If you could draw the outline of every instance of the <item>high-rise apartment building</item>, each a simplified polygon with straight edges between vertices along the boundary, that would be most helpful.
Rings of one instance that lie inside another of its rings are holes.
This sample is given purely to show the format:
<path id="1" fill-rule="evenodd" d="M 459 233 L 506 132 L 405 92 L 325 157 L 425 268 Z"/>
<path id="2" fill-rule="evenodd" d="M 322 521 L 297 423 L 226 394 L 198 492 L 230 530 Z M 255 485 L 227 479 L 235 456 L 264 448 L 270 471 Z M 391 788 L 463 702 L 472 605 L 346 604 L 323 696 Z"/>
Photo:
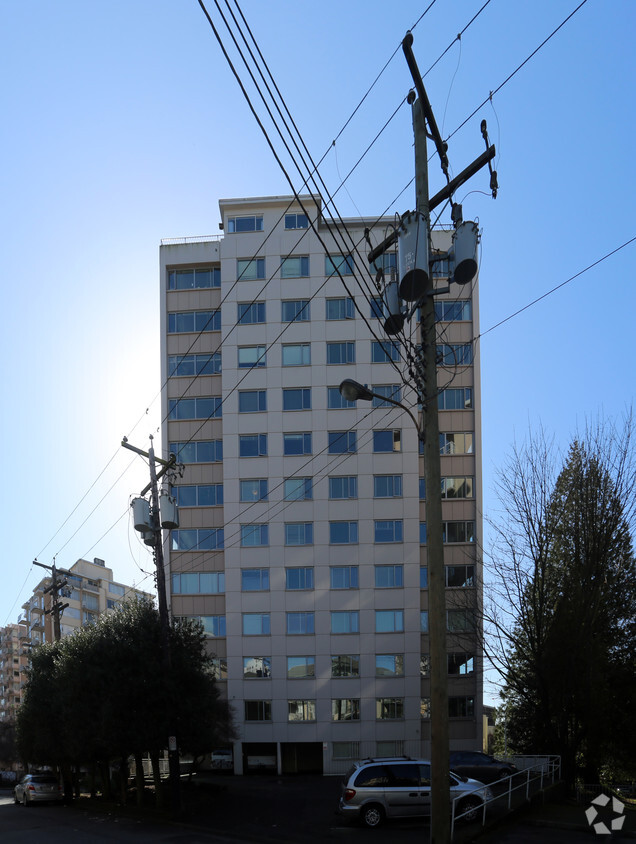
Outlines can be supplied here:
<path id="1" fill-rule="evenodd" d="M 62 613 L 60 621 L 60 632 L 62 636 L 68 635 L 83 626 L 94 623 L 100 614 L 114 610 L 124 601 L 134 599 L 154 600 L 152 595 L 135 588 L 114 581 L 112 569 L 106 566 L 104 561 L 95 557 L 92 562 L 80 559 L 68 569 L 70 575 L 58 574 L 58 582 L 65 581 L 65 586 L 61 588 L 59 597 L 60 603 L 67 604 Z M 50 590 L 52 579 L 47 575 L 35 588 L 31 597 L 22 605 L 23 611 L 20 621 L 26 628 L 29 647 L 54 640 L 54 623 L 51 611 L 52 598 Z"/>
<path id="2" fill-rule="evenodd" d="M 161 302 L 162 406 L 164 457 L 173 450 L 186 470 L 173 489 L 180 508 L 180 529 L 172 531 L 166 561 L 172 615 L 202 620 L 220 685 L 233 707 L 240 736 L 234 747 L 235 772 L 272 764 L 281 772 L 316 770 L 333 774 L 361 756 L 394 753 L 430 756 L 426 517 L 426 490 L 416 428 L 406 412 L 381 401 L 349 403 L 337 387 L 350 377 L 417 410 L 417 397 L 411 386 L 413 344 L 420 341 L 416 318 L 392 343 L 379 322 L 375 268 L 369 272 L 364 219 L 347 219 L 345 228 L 322 218 L 320 200 L 305 195 L 301 205 L 290 196 L 220 201 L 223 236 L 163 241 L 161 248 Z M 480 431 L 478 354 L 471 340 L 478 332 L 476 283 L 436 296 L 439 365 L 438 394 L 447 598 L 450 749 L 482 747 L 482 659 L 475 621 L 480 600 Z M 444 254 L 451 245 L 451 231 L 433 231 L 433 248 Z M 384 238 L 392 219 L 373 221 L 372 244 Z M 448 260 L 433 265 L 444 287 Z M 395 266 L 395 255 L 383 256 L 384 267 Z"/>
<path id="3" fill-rule="evenodd" d="M 27 644 L 28 636 L 27 626 L 23 623 L 17 623 L 0 628 L 0 721 L 14 721 L 17 709 L 21 701 L 22 688 L 26 679 L 25 670 L 28 664 L 29 649 Z"/>

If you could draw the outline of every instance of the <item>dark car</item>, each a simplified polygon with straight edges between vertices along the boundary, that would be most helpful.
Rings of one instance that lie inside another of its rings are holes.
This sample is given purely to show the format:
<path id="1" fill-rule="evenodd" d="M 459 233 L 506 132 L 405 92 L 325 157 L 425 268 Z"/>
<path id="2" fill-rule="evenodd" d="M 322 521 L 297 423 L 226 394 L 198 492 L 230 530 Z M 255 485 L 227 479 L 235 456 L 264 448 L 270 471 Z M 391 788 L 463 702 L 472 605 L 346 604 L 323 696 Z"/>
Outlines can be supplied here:
<path id="1" fill-rule="evenodd" d="M 36 802 L 61 802 L 64 798 L 62 787 L 54 775 L 45 773 L 39 774 L 28 774 L 22 778 L 18 784 L 14 787 L 14 803 L 21 803 L 26 806 Z"/>
<path id="2" fill-rule="evenodd" d="M 475 779 L 485 783 L 491 783 L 517 772 L 517 767 L 511 763 L 497 760 L 492 756 L 476 751 L 454 751 L 449 754 L 450 769 L 460 775 Z"/>

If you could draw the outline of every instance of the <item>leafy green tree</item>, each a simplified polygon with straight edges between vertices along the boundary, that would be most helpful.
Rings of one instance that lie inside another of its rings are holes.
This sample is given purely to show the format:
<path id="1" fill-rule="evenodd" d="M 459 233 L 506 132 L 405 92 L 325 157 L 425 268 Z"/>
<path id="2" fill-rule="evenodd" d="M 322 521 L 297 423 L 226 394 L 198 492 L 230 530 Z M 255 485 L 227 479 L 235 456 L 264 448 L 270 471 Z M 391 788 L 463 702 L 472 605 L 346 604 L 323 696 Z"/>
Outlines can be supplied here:
<path id="1" fill-rule="evenodd" d="M 18 740 L 23 757 L 32 762 L 55 764 L 67 770 L 71 764 L 92 764 L 106 771 L 112 759 L 120 763 L 122 788 L 128 756 L 134 755 L 137 760 L 146 752 L 155 759 L 166 746 L 169 732 L 176 730 L 181 752 L 199 753 L 231 739 L 234 735 L 229 707 L 220 697 L 211 673 L 202 626 L 191 622 L 173 624 L 169 631 L 169 654 L 166 658 L 159 614 L 149 602 L 135 601 L 124 605 L 117 611 L 57 642 L 34 650 L 22 707 L 18 715 Z M 109 791 L 109 776 L 103 774 L 103 789 Z"/>
<path id="2" fill-rule="evenodd" d="M 520 752 L 560 754 L 566 780 L 572 783 L 578 771 L 589 782 L 599 782 L 599 770 L 628 743 L 633 730 L 623 735 L 636 687 L 633 656 L 636 643 L 636 566 L 631 537 L 635 506 L 636 478 L 631 445 L 630 419 L 620 434 L 607 425 L 588 430 L 585 438 L 574 441 L 559 472 L 552 446 L 541 436 L 534 438 L 526 448 L 516 451 L 499 486 L 506 516 L 499 526 L 499 553 L 494 557 L 486 603 L 487 652 L 503 673 L 506 728 L 510 743 Z"/>

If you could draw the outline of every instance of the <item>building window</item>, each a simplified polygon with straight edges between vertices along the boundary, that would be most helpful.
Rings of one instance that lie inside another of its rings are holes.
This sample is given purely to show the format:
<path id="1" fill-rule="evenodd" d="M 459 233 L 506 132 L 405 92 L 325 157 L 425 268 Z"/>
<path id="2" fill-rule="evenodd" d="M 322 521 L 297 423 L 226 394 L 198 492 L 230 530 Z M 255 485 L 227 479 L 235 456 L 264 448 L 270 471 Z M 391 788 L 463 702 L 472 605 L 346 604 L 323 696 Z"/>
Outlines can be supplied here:
<path id="1" fill-rule="evenodd" d="M 314 612 L 286 612 L 286 631 L 288 635 L 307 635 L 314 634 Z"/>
<path id="2" fill-rule="evenodd" d="M 168 290 L 189 290 L 194 289 L 217 288 L 221 286 L 221 276 L 219 268 L 194 268 L 186 269 L 172 270 L 168 272 Z"/>
<path id="3" fill-rule="evenodd" d="M 475 586 L 475 565 L 456 565 L 454 566 L 446 566 L 445 571 L 446 587 L 451 588 L 466 588 Z"/>
<path id="4" fill-rule="evenodd" d="M 176 497 L 178 507 L 209 506 L 223 506 L 223 484 L 212 484 L 210 485 L 196 485 L 178 486 L 173 488 L 173 492 Z"/>
<path id="5" fill-rule="evenodd" d="M 185 333 L 217 331 L 221 331 L 221 310 L 214 311 L 196 311 L 168 313 L 168 333 Z"/>
<path id="6" fill-rule="evenodd" d="M 173 594 L 179 594 L 183 595 L 188 594 L 221 594 L 225 592 L 225 574 L 222 572 L 187 572 L 189 573 L 172 574 L 172 590 Z"/>
<path id="7" fill-rule="evenodd" d="M 338 320 L 353 319 L 355 315 L 354 299 L 347 297 L 341 298 L 328 298 L 326 301 L 326 320 Z"/>
<path id="8" fill-rule="evenodd" d="M 357 476 L 333 476 L 329 478 L 329 498 L 333 500 L 348 499 L 357 499 Z"/>
<path id="9" fill-rule="evenodd" d="M 241 534 L 241 547 L 259 547 L 268 545 L 268 524 L 249 524 L 240 526 Z"/>
<path id="10" fill-rule="evenodd" d="M 332 611 L 330 615 L 331 617 L 331 634 L 340 634 L 359 633 L 359 611 Z"/>
<path id="11" fill-rule="evenodd" d="M 420 566 L 420 589 L 428 589 L 428 571 L 427 566 Z"/>
<path id="12" fill-rule="evenodd" d="M 404 718 L 404 703 L 403 698 L 376 698 L 376 720 L 400 720 Z"/>
<path id="13" fill-rule="evenodd" d="M 451 521 L 449 522 L 443 522 L 443 542 L 448 543 L 475 543 L 475 523 L 472 521 Z"/>
<path id="14" fill-rule="evenodd" d="M 309 431 L 302 433 L 287 433 L 283 434 L 283 453 L 288 456 L 299 455 L 312 455 L 312 435 Z"/>
<path id="15" fill-rule="evenodd" d="M 377 677 L 396 677 L 404 675 L 404 654 L 376 654 L 375 663 L 375 672 Z"/>
<path id="16" fill-rule="evenodd" d="M 313 567 L 300 567 L 296 568 L 285 568 L 286 580 L 286 590 L 313 590 L 314 586 L 314 571 Z"/>
<path id="17" fill-rule="evenodd" d="M 465 676 L 474 673 L 474 658 L 473 654 L 465 653 L 450 653 L 447 658 L 448 660 L 448 674 L 451 676 Z"/>
<path id="18" fill-rule="evenodd" d="M 387 407 L 391 406 L 391 403 L 386 401 L 381 397 L 389 398 L 400 403 L 401 399 L 401 386 L 397 384 L 393 384 L 389 385 L 372 385 L 372 391 L 378 394 L 378 397 L 374 397 L 372 401 L 373 407 Z"/>
<path id="19" fill-rule="evenodd" d="M 448 701 L 450 718 L 461 718 L 474 717 L 474 697 L 470 696 L 461 696 L 457 697 L 449 697 Z"/>
<path id="20" fill-rule="evenodd" d="M 250 390 L 248 391 L 239 391 L 238 413 L 247 413 L 262 412 L 267 411 L 266 390 Z"/>
<path id="21" fill-rule="evenodd" d="M 436 321 L 470 321 L 472 318 L 472 304 L 470 300 L 437 300 L 435 303 L 435 317 Z"/>
<path id="22" fill-rule="evenodd" d="M 420 654 L 420 676 L 425 677 L 430 676 L 430 654 Z"/>
<path id="23" fill-rule="evenodd" d="M 358 566 L 330 566 L 330 589 L 358 589 Z"/>
<path id="24" fill-rule="evenodd" d="M 242 216 L 240 217 L 236 217 L 228 218 L 228 233 L 238 233 L 263 231 L 263 216 Z"/>
<path id="25" fill-rule="evenodd" d="M 370 316 L 372 319 L 376 319 L 383 320 L 383 312 L 384 310 L 382 297 L 371 297 L 370 302 Z"/>
<path id="26" fill-rule="evenodd" d="M 349 275 L 353 275 L 355 266 L 353 257 L 350 255 L 338 255 L 325 256 L 325 276 L 330 277 L 336 274 L 340 276 Z"/>
<path id="27" fill-rule="evenodd" d="M 268 500 L 268 479 L 246 479 L 240 481 L 240 501 L 244 503 L 249 503 L 257 501 L 264 501 Z"/>
<path id="28" fill-rule="evenodd" d="M 473 454 L 473 434 L 469 432 L 467 433 L 440 433 L 440 455 Z"/>
<path id="29" fill-rule="evenodd" d="M 299 478 L 292 478 L 284 480 L 284 500 L 294 501 L 309 500 L 313 499 L 313 481 L 312 477 L 301 477 Z"/>
<path id="30" fill-rule="evenodd" d="M 335 364 L 344 364 L 355 363 L 355 342 L 350 341 L 344 342 L 327 342 L 327 352 L 326 361 L 328 365 Z"/>
<path id="31" fill-rule="evenodd" d="M 350 401 L 344 398 L 340 393 L 339 387 L 327 387 L 327 405 L 328 409 L 349 409 L 357 407 L 357 401 Z"/>
<path id="32" fill-rule="evenodd" d="M 471 477 L 443 477 L 441 480 L 441 492 L 442 498 L 449 499 L 469 499 L 474 497 L 473 484 L 474 479 Z"/>
<path id="33" fill-rule="evenodd" d="M 210 673 L 215 680 L 227 680 L 227 661 L 225 658 L 215 657 L 210 657 Z"/>
<path id="34" fill-rule="evenodd" d="M 238 348 L 238 368 L 262 368 L 266 366 L 266 347 L 263 345 L 247 346 Z"/>
<path id="35" fill-rule="evenodd" d="M 189 355 L 173 355 L 168 357 L 168 375 L 171 377 L 220 374 L 222 369 L 220 352 L 216 352 L 211 354 Z"/>
<path id="36" fill-rule="evenodd" d="M 428 627 L 428 611 L 420 611 L 420 632 L 426 634 L 429 632 Z"/>
<path id="37" fill-rule="evenodd" d="M 391 543 L 403 541 L 403 520 L 374 520 L 374 543 Z"/>
<path id="38" fill-rule="evenodd" d="M 252 569 L 241 569 L 241 587 L 242 591 L 269 591 L 269 569 L 265 568 L 254 568 Z"/>
<path id="39" fill-rule="evenodd" d="M 419 542 L 421 546 L 427 544 L 427 529 L 426 522 L 419 522 Z"/>
<path id="40" fill-rule="evenodd" d="M 282 366 L 293 366 L 310 365 L 311 361 L 311 347 L 309 343 L 301 343 L 299 344 L 286 344 L 282 346 Z"/>
<path id="41" fill-rule="evenodd" d="M 376 755 L 380 757 L 389 756 L 404 756 L 404 744 L 403 740 L 383 740 L 376 742 Z"/>
<path id="42" fill-rule="evenodd" d="M 287 300 L 281 302 L 281 308 L 282 312 L 281 317 L 282 322 L 305 321 L 310 321 L 310 304 L 309 300 Z"/>
<path id="43" fill-rule="evenodd" d="M 375 610 L 375 633 L 398 632 L 404 632 L 404 610 Z"/>
<path id="44" fill-rule="evenodd" d="M 383 430 L 373 430 L 373 453 L 395 453 L 401 451 L 401 429 L 385 429 Z"/>
<path id="45" fill-rule="evenodd" d="M 329 521 L 329 538 L 330 544 L 357 544 L 358 540 L 358 521 Z"/>
<path id="46" fill-rule="evenodd" d="M 285 523 L 285 546 L 301 546 L 313 544 L 313 523 Z"/>
<path id="47" fill-rule="evenodd" d="M 256 259 L 237 259 L 237 277 L 238 281 L 265 279 L 265 258 L 258 258 Z"/>
<path id="48" fill-rule="evenodd" d="M 244 679 L 259 679 L 271 677 L 271 657 L 243 657 L 243 675 Z"/>
<path id="49" fill-rule="evenodd" d="M 251 302 L 247 303 L 238 303 L 238 308 L 237 319 L 238 323 L 243 325 L 250 324 L 265 323 L 266 319 L 265 302 Z"/>
<path id="50" fill-rule="evenodd" d="M 308 229 L 309 223 L 307 216 L 302 213 L 285 214 L 285 221 L 284 225 L 286 230 L 293 229 Z"/>
<path id="51" fill-rule="evenodd" d="M 244 721 L 266 721 L 271 721 L 271 700 L 244 700 Z"/>
<path id="52" fill-rule="evenodd" d="M 288 278 L 307 277 L 310 275 L 309 268 L 309 256 L 291 256 L 283 258 L 282 257 L 280 271 L 281 278 Z"/>
<path id="53" fill-rule="evenodd" d="M 419 477 L 419 500 L 426 501 L 426 479 L 423 477 Z"/>
<path id="54" fill-rule="evenodd" d="M 168 419 L 172 421 L 180 420 L 203 419 L 222 418 L 222 397 L 198 397 L 193 398 L 170 399 L 169 404 Z"/>
<path id="55" fill-rule="evenodd" d="M 332 760 L 356 759 L 360 759 L 360 743 L 357 741 L 346 741 L 342 742 L 332 742 Z"/>
<path id="56" fill-rule="evenodd" d="M 287 657 L 287 678 L 292 679 L 311 678 L 315 677 L 315 656 L 296 656 L 294 657 Z"/>
<path id="57" fill-rule="evenodd" d="M 360 659 L 359 655 L 331 655 L 331 678 L 359 677 L 359 665 Z"/>
<path id="58" fill-rule="evenodd" d="M 283 411 L 307 410 L 311 409 L 311 388 L 283 388 Z"/>
<path id="59" fill-rule="evenodd" d="M 431 715 L 431 710 L 430 697 L 421 698 L 420 705 L 420 718 L 424 720 L 430 719 Z"/>
<path id="60" fill-rule="evenodd" d="M 473 406 L 473 392 L 472 388 L 446 388 L 438 393 L 438 410 L 458 410 L 471 409 Z"/>
<path id="61" fill-rule="evenodd" d="M 315 700 L 288 700 L 288 722 L 303 722 L 316 721 Z"/>
<path id="62" fill-rule="evenodd" d="M 258 457 L 267 455 L 267 434 L 249 434 L 249 435 L 239 435 L 239 457 Z"/>
<path id="63" fill-rule="evenodd" d="M 171 531 L 172 549 L 174 551 L 213 550 L 222 550 L 224 546 L 224 532 L 223 528 L 214 529 L 207 528 L 203 529 L 197 529 L 175 530 Z"/>
<path id="64" fill-rule="evenodd" d="M 470 609 L 453 609 L 447 611 L 447 630 L 450 632 L 473 632 L 475 629 L 475 620 L 473 611 Z"/>
<path id="65" fill-rule="evenodd" d="M 198 622 L 202 625 L 205 637 L 226 637 L 226 620 L 224 615 L 217 615 L 199 616 L 191 615 L 189 616 L 174 617 L 177 622 L 180 618 Z"/>
<path id="66" fill-rule="evenodd" d="M 395 362 L 400 360 L 400 343 L 396 341 L 390 341 L 372 341 L 371 354 L 371 359 L 372 363 L 386 363 Z"/>
<path id="67" fill-rule="evenodd" d="M 243 635 L 249 636 L 254 635 L 270 635 L 270 613 L 242 613 L 242 629 Z"/>
<path id="68" fill-rule="evenodd" d="M 332 721 L 345 721 L 360 720 L 360 699 L 332 699 Z"/>
<path id="69" fill-rule="evenodd" d="M 446 366 L 450 367 L 461 366 L 467 366 L 473 364 L 473 358 L 472 343 L 465 344 L 441 344 L 436 346 L 437 361 L 440 366 Z"/>
<path id="70" fill-rule="evenodd" d="M 347 430 L 345 431 L 332 431 L 328 432 L 328 450 L 329 454 L 334 454 L 355 453 L 357 450 L 357 436 L 356 431 Z"/>
<path id="71" fill-rule="evenodd" d="M 374 475 L 374 498 L 383 498 L 402 497 L 402 475 Z"/>
<path id="72" fill-rule="evenodd" d="M 403 565 L 398 564 L 394 565 L 375 565 L 375 588 L 398 588 L 403 587 Z"/>

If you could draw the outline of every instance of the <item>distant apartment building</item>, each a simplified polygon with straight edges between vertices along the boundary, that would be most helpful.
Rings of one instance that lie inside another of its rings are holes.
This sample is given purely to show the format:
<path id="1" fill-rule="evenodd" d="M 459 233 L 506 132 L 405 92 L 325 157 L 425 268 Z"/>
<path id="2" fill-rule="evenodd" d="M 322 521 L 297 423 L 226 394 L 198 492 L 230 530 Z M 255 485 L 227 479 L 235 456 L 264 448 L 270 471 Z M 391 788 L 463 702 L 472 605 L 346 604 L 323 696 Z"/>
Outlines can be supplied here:
<path id="1" fill-rule="evenodd" d="M 406 412 L 378 399 L 371 403 L 345 401 L 337 387 L 349 377 L 418 411 L 410 370 L 419 332 L 416 318 L 393 341 L 384 334 L 380 320 L 376 267 L 369 269 L 364 230 L 370 227 L 373 246 L 383 239 L 394 219 L 348 219 L 337 226 L 323 218 L 319 199 L 305 195 L 302 206 L 290 196 L 220 201 L 223 236 L 163 241 L 160 252 L 163 457 L 173 451 L 186 470 L 173 489 L 180 509 L 180 529 L 172 531 L 165 554 L 172 615 L 200 619 L 207 635 L 220 686 L 233 707 L 240 736 L 233 749 L 237 774 L 265 764 L 281 772 L 312 771 L 335 773 L 364 755 L 408 754 L 430 756 L 426 491 L 416 428 Z M 476 621 L 481 579 L 481 450 L 479 354 L 472 341 L 479 331 L 477 282 L 436 296 L 438 332 L 438 392 L 447 600 L 447 650 L 451 749 L 482 747 L 482 658 Z M 433 231 L 433 245 L 441 257 L 451 245 L 451 231 Z M 448 260 L 433 265 L 441 287 L 448 281 Z M 387 273 L 395 266 L 395 252 L 380 259 Z"/>
<path id="2" fill-rule="evenodd" d="M 125 600 L 137 598 L 153 599 L 152 595 L 130 586 L 116 582 L 113 578 L 113 571 L 98 557 L 91 562 L 81 559 L 69 568 L 70 575 L 57 574 L 59 582 L 66 581 L 60 592 L 60 602 L 69 605 L 63 609 L 61 617 L 61 635 L 66 636 L 83 626 L 94 623 L 101 614 L 114 610 Z M 20 621 L 26 628 L 28 640 L 31 646 L 54 640 L 54 623 L 50 612 L 52 599 L 50 591 L 46 591 L 51 585 L 51 576 L 46 576 L 33 591 L 33 595 L 22 605 L 23 611 Z"/>
<path id="3" fill-rule="evenodd" d="M 24 672 L 28 662 L 29 649 L 27 645 L 28 633 L 27 626 L 23 623 L 10 624 L 0 629 L 0 721 L 13 721 L 21 701 L 22 688 L 26 678 Z"/>

